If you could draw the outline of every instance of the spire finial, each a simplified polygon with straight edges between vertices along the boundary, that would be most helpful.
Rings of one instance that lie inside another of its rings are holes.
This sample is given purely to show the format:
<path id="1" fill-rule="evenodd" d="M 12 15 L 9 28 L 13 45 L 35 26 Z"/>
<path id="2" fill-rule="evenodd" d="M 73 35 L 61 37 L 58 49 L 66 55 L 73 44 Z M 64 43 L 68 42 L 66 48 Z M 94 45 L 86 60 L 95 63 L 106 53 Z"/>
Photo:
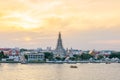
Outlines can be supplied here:
<path id="1" fill-rule="evenodd" d="M 59 33 L 60 34 L 61 34 L 60 30 Z"/>
<path id="2" fill-rule="evenodd" d="M 61 38 L 61 32 L 59 32 L 59 38 Z"/>

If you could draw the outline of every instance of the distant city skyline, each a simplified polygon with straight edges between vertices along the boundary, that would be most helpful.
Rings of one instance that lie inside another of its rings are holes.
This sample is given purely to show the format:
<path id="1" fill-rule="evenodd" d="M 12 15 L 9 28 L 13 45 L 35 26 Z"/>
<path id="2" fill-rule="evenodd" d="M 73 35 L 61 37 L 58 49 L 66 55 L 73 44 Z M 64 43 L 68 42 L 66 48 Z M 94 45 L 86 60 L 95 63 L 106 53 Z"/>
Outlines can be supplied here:
<path id="1" fill-rule="evenodd" d="M 61 31 L 64 48 L 71 48 L 85 50 L 90 50 L 94 49 L 99 50 L 120 50 L 120 36 L 119 38 L 120 30 L 120 4 L 119 6 L 120 1 L 118 0 L 83 0 L 69 0 L 71 1 L 63 0 L 0 0 L 0 6 L 1 4 L 0 11 L 0 48 L 9 47 L 32 48 L 46 48 L 47 46 L 51 46 L 54 50 L 57 44 L 58 32 Z"/>

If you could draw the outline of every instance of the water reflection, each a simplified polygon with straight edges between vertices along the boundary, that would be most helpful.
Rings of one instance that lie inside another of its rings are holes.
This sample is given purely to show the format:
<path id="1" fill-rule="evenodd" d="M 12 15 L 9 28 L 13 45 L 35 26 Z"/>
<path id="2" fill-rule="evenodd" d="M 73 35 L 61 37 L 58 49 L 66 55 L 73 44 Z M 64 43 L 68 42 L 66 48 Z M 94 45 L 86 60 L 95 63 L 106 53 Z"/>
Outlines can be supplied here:
<path id="1" fill-rule="evenodd" d="M 119 73 L 120 69 L 120 64 L 90 64 L 74 64 L 78 66 L 79 67 L 74 69 L 69 67 L 72 64 L 23 64 L 15 63 L 17 64 L 2 63 L 0 66 L 0 80 L 120 80 L 119 76 L 120 72 Z"/>

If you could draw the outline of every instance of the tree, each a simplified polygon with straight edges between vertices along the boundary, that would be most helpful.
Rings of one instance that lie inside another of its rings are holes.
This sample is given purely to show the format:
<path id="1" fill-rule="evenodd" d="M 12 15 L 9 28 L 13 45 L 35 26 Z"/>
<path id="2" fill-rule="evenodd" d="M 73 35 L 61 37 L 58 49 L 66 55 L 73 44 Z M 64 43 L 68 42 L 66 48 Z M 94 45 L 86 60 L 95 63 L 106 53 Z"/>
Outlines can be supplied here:
<path id="1" fill-rule="evenodd" d="M 52 60 L 53 60 L 53 53 L 48 52 L 44 52 L 45 58 L 45 59 Z"/>
<path id="2" fill-rule="evenodd" d="M 119 58 L 120 60 L 120 52 L 114 52 L 110 54 L 109 57 L 110 58 Z"/>
<path id="3" fill-rule="evenodd" d="M 72 59 L 75 60 L 80 60 L 80 55 L 74 54 Z"/>
<path id="4" fill-rule="evenodd" d="M 76 61 L 75 57 L 70 57 L 70 60 L 74 61 L 75 59 Z"/>
<path id="5" fill-rule="evenodd" d="M 98 55 L 98 58 L 96 59 L 100 60 L 105 57 L 102 55 Z"/>
<path id="6" fill-rule="evenodd" d="M 23 48 L 19 50 L 21 51 L 20 52 L 26 51 L 28 50 Z"/>
<path id="7" fill-rule="evenodd" d="M 59 57 L 55 57 L 55 59 L 59 61 L 63 59 Z"/>
<path id="8" fill-rule="evenodd" d="M 0 61 L 4 56 L 4 52 L 2 50 L 0 53 Z"/>
<path id="9" fill-rule="evenodd" d="M 25 59 L 28 60 L 28 55 L 24 54 Z"/>
<path id="10" fill-rule="evenodd" d="M 81 59 L 84 60 L 88 60 L 93 57 L 92 55 L 83 53 L 82 55 L 81 53 Z"/>
<path id="11" fill-rule="evenodd" d="M 8 56 L 3 54 L 5 53 L 2 51 L 0 53 L 0 60 L 3 58 L 8 58 Z"/>

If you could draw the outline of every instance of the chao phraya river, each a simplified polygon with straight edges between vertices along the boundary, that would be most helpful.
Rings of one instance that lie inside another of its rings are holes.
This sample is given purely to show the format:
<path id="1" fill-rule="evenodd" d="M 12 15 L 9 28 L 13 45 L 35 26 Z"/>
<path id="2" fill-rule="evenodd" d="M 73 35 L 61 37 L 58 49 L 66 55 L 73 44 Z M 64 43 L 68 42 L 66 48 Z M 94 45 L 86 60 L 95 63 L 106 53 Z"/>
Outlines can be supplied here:
<path id="1" fill-rule="evenodd" d="M 13 63 L 15 64 L 11 63 L 1 63 L 0 66 L 0 80 L 120 80 L 120 65 L 119 63 L 105 64 L 106 63 L 94 64 L 91 63 L 85 64 L 86 63 L 82 64 L 78 63 L 80 64 L 27 64 Z M 75 65 L 79 68 L 70 68 L 71 65 Z"/>

